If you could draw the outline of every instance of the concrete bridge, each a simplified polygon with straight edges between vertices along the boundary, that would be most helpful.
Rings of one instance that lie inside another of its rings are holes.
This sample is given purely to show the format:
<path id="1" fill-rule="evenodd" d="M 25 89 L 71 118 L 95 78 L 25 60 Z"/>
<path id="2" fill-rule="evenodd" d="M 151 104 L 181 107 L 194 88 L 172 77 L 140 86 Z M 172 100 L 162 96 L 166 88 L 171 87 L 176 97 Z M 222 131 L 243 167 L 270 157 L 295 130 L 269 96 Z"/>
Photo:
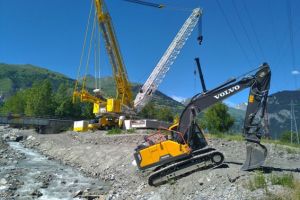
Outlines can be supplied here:
<path id="1" fill-rule="evenodd" d="M 73 125 L 73 120 L 52 119 L 36 117 L 29 117 L 18 115 L 8 115 L 6 116 L 0 116 L 0 124 L 8 124 L 15 127 L 34 128 L 36 128 L 37 131 L 42 134 L 53 133 L 60 133 L 58 132 L 69 130 Z"/>

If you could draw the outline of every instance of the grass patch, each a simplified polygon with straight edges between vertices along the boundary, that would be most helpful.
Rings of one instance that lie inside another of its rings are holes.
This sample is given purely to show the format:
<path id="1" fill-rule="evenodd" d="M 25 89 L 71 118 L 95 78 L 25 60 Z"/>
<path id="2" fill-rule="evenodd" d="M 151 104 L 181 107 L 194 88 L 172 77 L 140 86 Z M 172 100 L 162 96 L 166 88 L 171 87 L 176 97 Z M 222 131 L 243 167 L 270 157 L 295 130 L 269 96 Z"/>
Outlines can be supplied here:
<path id="1" fill-rule="evenodd" d="M 248 183 L 248 189 L 252 191 L 257 190 L 255 189 L 260 189 L 260 188 L 265 190 L 267 194 L 268 189 L 267 191 L 267 181 L 264 175 L 261 171 L 257 171 L 255 174 L 254 178 L 250 179 Z"/>
<path id="2" fill-rule="evenodd" d="M 287 174 L 279 175 L 273 174 L 267 178 L 265 176 L 261 171 L 256 171 L 254 177 L 250 178 L 246 186 L 250 191 L 254 191 L 257 189 L 263 189 L 265 192 L 265 199 L 268 200 L 300 200 L 300 181 L 294 178 L 293 174 Z M 268 189 L 268 181 L 272 185 L 279 185 L 283 187 L 288 188 L 279 193 L 270 191 Z"/>
<path id="3" fill-rule="evenodd" d="M 231 140 L 236 141 L 240 141 L 244 140 L 244 137 L 243 136 L 239 134 L 235 134 L 221 133 L 217 133 L 215 134 L 205 134 L 207 138 L 218 139 L 223 139 L 231 141 Z"/>
<path id="4" fill-rule="evenodd" d="M 122 130 L 118 128 L 113 128 L 107 132 L 108 135 L 112 135 L 121 134 L 122 132 Z"/>
<path id="5" fill-rule="evenodd" d="M 295 149 L 294 149 L 287 147 L 286 149 L 287 153 L 292 154 L 296 154 L 299 152 Z"/>
<path id="6" fill-rule="evenodd" d="M 131 129 L 126 130 L 126 133 L 131 134 L 136 132 L 136 129 L 135 128 L 131 128 Z"/>
<path id="7" fill-rule="evenodd" d="M 206 138 L 217 139 L 223 139 L 231 141 L 243 141 L 244 139 L 243 135 L 241 134 L 237 134 L 219 133 L 216 133 L 212 134 L 205 134 Z M 292 149 L 295 148 L 299 148 L 300 150 L 300 144 L 294 144 L 296 143 L 291 144 L 291 143 L 278 140 L 266 139 L 262 139 L 261 141 L 262 143 L 266 143 L 278 145 L 283 145 L 289 147 L 294 147 L 292 148 L 286 148 L 287 152 L 292 154 L 299 153 L 296 149 Z"/>
<path id="8" fill-rule="evenodd" d="M 299 180 L 295 180 L 294 183 L 295 183 L 295 187 L 292 194 L 292 198 L 298 200 L 300 200 L 300 181 Z"/>
<path id="9" fill-rule="evenodd" d="M 295 188 L 295 184 L 294 177 L 292 174 L 285 174 L 280 176 L 278 175 L 272 174 L 271 177 L 271 181 L 272 185 L 280 185 L 285 187 L 294 188 Z"/>
<path id="10" fill-rule="evenodd" d="M 251 191 L 255 191 L 257 189 L 262 189 L 265 191 L 265 195 L 264 199 L 269 200 L 300 200 L 300 181 L 294 177 L 292 173 L 286 174 L 276 175 L 278 174 L 270 174 L 272 175 L 267 177 L 260 171 L 256 171 L 254 177 L 251 177 L 245 186 Z M 272 185 L 279 185 L 286 188 L 285 190 L 280 190 L 280 192 L 276 191 L 269 190 L 268 187 L 268 183 Z"/>
<path id="11" fill-rule="evenodd" d="M 262 142 L 267 143 L 281 145 L 287 146 L 291 147 L 300 148 L 300 144 L 297 144 L 288 142 L 277 140 L 266 139 L 262 139 Z"/>

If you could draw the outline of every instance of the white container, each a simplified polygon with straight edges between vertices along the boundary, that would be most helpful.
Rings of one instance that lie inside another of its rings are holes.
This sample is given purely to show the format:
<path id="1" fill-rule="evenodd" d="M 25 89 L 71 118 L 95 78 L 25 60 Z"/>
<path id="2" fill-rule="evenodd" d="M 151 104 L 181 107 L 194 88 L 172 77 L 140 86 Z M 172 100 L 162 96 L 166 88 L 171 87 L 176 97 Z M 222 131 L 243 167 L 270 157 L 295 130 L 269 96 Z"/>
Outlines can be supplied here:
<path id="1" fill-rule="evenodd" d="M 74 124 L 73 131 L 79 132 L 83 132 L 88 131 L 88 126 L 89 122 L 85 120 L 80 120 L 82 121 L 74 121 Z"/>

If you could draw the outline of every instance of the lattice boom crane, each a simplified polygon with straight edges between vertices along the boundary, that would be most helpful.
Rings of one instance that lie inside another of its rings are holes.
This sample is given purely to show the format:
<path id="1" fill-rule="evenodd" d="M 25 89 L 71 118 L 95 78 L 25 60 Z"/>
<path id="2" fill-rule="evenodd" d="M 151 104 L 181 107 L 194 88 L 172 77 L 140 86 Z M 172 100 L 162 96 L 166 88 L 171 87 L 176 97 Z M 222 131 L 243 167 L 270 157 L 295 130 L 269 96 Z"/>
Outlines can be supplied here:
<path id="1" fill-rule="evenodd" d="M 160 60 L 143 86 L 140 90 L 136 97 L 134 101 L 134 106 L 137 111 L 140 111 L 148 102 L 151 98 L 154 92 L 155 92 L 173 63 L 179 54 L 185 43 L 191 34 L 198 21 L 202 14 L 201 8 L 195 8 L 192 13 L 189 17 L 185 22 Z"/>

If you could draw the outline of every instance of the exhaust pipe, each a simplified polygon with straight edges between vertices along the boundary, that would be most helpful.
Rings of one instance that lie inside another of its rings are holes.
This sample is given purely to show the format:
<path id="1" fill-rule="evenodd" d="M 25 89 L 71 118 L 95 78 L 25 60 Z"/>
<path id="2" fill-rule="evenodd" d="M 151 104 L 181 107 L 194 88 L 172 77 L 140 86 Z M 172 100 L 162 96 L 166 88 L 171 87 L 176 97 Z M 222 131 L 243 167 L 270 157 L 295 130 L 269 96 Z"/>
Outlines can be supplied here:
<path id="1" fill-rule="evenodd" d="M 261 167 L 264 163 L 266 159 L 267 155 L 267 148 L 263 145 L 258 142 L 248 141 L 246 143 L 246 160 L 241 169 L 242 170 L 246 171 L 256 169 Z"/>

